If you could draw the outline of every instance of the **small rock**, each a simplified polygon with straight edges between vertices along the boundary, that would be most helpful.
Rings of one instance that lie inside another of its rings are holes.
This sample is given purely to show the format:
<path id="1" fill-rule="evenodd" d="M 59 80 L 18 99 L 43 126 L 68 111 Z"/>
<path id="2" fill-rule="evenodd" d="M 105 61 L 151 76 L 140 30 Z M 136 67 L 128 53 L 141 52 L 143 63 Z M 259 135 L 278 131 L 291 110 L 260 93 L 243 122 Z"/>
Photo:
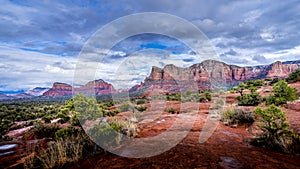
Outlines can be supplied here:
<path id="1" fill-rule="evenodd" d="M 242 168 L 242 164 L 236 159 L 231 157 L 220 157 L 221 161 L 220 163 L 219 161 L 219 164 L 222 168 L 227 169 L 238 169 Z"/>

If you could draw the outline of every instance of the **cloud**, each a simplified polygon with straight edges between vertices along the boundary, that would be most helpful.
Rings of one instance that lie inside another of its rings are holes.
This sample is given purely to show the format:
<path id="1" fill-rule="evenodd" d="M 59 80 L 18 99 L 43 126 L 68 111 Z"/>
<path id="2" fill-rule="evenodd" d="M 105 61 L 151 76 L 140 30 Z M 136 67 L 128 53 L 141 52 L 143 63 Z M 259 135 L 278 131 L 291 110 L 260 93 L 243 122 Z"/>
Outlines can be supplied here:
<path id="1" fill-rule="evenodd" d="M 61 57 L 56 55 L 46 54 L 42 54 L 37 52 L 27 51 L 6 47 L 0 47 L 1 52 L 5 53 L 5 55 L 0 55 L 0 68 L 1 84 L 0 91 L 11 90 L 29 89 L 38 86 L 45 86 L 50 87 L 54 81 L 62 81 L 71 84 L 73 79 L 74 70 L 73 68 L 76 63 L 76 58 L 72 57 Z"/>
<path id="2" fill-rule="evenodd" d="M 260 64 L 268 64 L 274 61 L 299 60 L 299 53 L 300 25 L 299 18 L 300 4 L 293 1 L 273 1 L 269 0 L 263 1 L 258 0 L 248 1 L 233 1 L 227 0 L 207 1 L 191 0 L 187 1 L 159 0 L 141 0 L 137 2 L 129 0 L 119 1 L 60 1 L 56 0 L 50 1 L 6 1 L 0 3 L 0 69 L 1 79 L 0 90 L 12 90 L 26 89 L 36 86 L 51 86 L 53 81 L 60 81 L 72 83 L 75 68 L 77 61 L 77 56 L 89 38 L 104 25 L 120 17 L 140 12 L 166 12 L 188 20 L 200 29 L 210 40 L 221 60 L 227 63 L 250 66 Z M 143 34 L 134 36 L 122 41 L 109 50 L 104 50 L 99 47 L 86 48 L 86 57 L 85 64 L 99 64 L 100 71 L 98 77 L 109 81 L 120 68 L 126 64 L 138 62 L 140 66 L 136 66 L 140 71 L 133 69 L 128 71 L 134 71 L 123 77 L 131 79 L 136 83 L 149 72 L 149 68 L 144 67 L 156 65 L 161 67 L 167 63 L 172 63 L 182 66 L 187 66 L 201 61 L 189 47 L 173 38 L 160 35 Z M 208 46 L 198 39 L 194 39 L 195 32 L 185 30 L 182 25 L 178 27 L 180 31 L 173 26 L 171 21 L 164 20 L 165 26 L 162 30 L 166 33 L 172 33 L 198 46 L 198 50 L 204 53 L 209 51 Z M 109 31 L 113 34 L 117 34 L 123 29 L 123 25 L 119 25 Z M 133 30 L 142 25 L 131 25 L 128 31 Z M 163 49 L 159 51 L 151 51 L 147 49 Z M 110 38 L 103 41 L 107 43 L 111 41 Z M 105 56 L 104 60 L 99 60 L 100 56 Z M 85 71 L 93 71 L 87 67 Z M 138 59 L 132 62 L 132 58 Z M 206 55 L 204 59 L 211 56 Z M 157 60 L 152 62 L 153 58 Z"/>
<path id="3" fill-rule="evenodd" d="M 222 54 L 222 56 L 228 56 L 226 55 L 237 56 L 238 54 L 238 53 L 232 49 L 229 50 L 229 51 Z"/>
<path id="4" fill-rule="evenodd" d="M 263 56 L 259 55 L 255 55 L 252 59 L 255 61 L 257 61 L 259 63 L 266 63 L 267 61 L 267 59 Z"/>

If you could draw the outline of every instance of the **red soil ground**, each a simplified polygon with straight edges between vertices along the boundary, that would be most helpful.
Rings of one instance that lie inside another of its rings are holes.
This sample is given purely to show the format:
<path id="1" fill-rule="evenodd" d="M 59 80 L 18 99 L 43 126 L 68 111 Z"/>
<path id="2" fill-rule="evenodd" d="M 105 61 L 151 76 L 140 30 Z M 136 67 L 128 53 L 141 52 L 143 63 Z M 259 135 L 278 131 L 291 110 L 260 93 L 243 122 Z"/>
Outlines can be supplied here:
<path id="1" fill-rule="evenodd" d="M 219 123 L 216 129 L 210 138 L 205 143 L 199 144 L 199 136 L 203 131 L 203 127 L 206 120 L 210 115 L 209 112 L 210 103 L 195 103 L 189 102 L 181 104 L 175 101 L 166 102 L 164 101 L 154 101 L 147 104 L 148 110 L 143 113 L 138 124 L 140 130 L 138 138 L 149 138 L 165 132 L 171 132 L 170 139 L 175 138 L 180 131 L 180 127 L 170 131 L 168 130 L 174 123 L 180 115 L 186 116 L 187 122 L 190 114 L 197 116 L 195 123 L 191 124 L 193 126 L 186 137 L 178 144 L 169 150 L 161 154 L 152 157 L 142 158 L 129 158 L 123 157 L 109 153 L 98 155 L 81 162 L 70 169 L 89 168 L 167 168 L 223 168 L 227 169 L 240 168 L 260 168 L 267 169 L 300 168 L 300 157 L 295 155 L 284 154 L 261 148 L 250 145 L 249 140 L 254 137 L 247 131 L 256 131 L 256 123 L 248 128 L 244 126 L 239 126 L 236 128 L 231 128 L 221 123 Z M 287 104 L 282 110 L 286 111 L 287 120 L 295 132 L 300 134 L 300 101 Z M 0 169 L 10 165 L 13 168 L 22 166 L 23 160 L 17 161 L 20 153 L 24 153 L 24 146 L 28 144 L 26 140 L 31 140 L 36 138 L 32 135 L 27 135 L 26 139 L 16 143 L 20 145 L 16 151 L 17 153 L 12 156 L 0 158 Z M 236 105 L 235 97 L 240 94 L 226 94 L 226 101 L 227 105 Z M 269 87 L 259 89 L 259 93 L 265 96 L 271 93 L 266 91 L 272 88 Z M 174 107 L 176 114 L 171 114 L 166 112 L 166 107 Z M 117 115 L 120 118 L 125 118 L 131 115 L 128 111 Z M 125 144 L 128 148 L 138 146 L 135 144 L 145 145 L 142 141 L 134 144 Z M 300 93 L 300 83 L 289 84 L 296 88 Z M 42 145 L 47 144 L 46 140 L 42 139 L 37 141 Z M 160 148 L 160 145 L 156 143 L 147 143 L 154 147 Z M 255 107 L 241 107 L 244 109 L 251 110 L 255 109 Z M 9 162 L 4 167 L 2 162 Z M 145 151 L 147 150 L 147 146 L 145 146 Z"/>
<path id="2" fill-rule="evenodd" d="M 231 128 L 220 123 L 210 138 L 205 143 L 199 144 L 198 140 L 209 111 L 209 104 L 200 104 L 188 102 L 181 105 L 187 109 L 192 109 L 199 105 L 199 112 L 195 114 L 197 118 L 192 128 L 189 133 L 179 144 L 167 151 L 154 157 L 142 158 L 138 159 L 134 158 L 129 158 L 123 157 L 109 153 L 95 157 L 89 159 L 80 163 L 76 166 L 71 167 L 72 169 L 79 168 L 152 168 L 237 168 L 261 168 L 265 169 L 270 168 L 275 169 L 290 168 L 300 168 L 300 157 L 295 155 L 282 154 L 250 145 L 249 141 L 253 136 L 249 134 L 244 126 L 240 126 L 237 128 Z M 166 131 L 178 117 L 178 115 L 165 113 L 157 114 L 153 111 L 147 111 L 143 117 L 144 120 L 151 118 L 153 119 L 139 124 L 141 130 L 138 137 L 151 137 Z M 290 110 L 287 114 L 288 120 L 293 128 L 300 128 L 300 114 L 299 110 Z M 181 104 L 174 102 L 167 102 L 167 105 L 172 105 L 177 111 Z M 175 138 L 178 131 L 174 130 L 174 136 Z M 129 147 L 138 145 L 126 145 Z M 298 103 L 295 107 L 299 108 Z"/>

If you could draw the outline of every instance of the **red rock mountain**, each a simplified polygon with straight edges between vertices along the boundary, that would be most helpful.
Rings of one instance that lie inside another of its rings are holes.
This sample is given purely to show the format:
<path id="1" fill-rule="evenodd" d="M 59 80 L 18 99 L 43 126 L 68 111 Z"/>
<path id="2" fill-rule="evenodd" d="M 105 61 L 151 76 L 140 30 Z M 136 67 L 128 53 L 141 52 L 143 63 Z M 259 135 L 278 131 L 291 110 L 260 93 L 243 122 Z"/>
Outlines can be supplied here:
<path id="1" fill-rule="evenodd" d="M 72 95 L 72 86 L 64 83 L 55 82 L 52 87 L 48 91 L 43 94 L 43 96 L 67 96 Z"/>
<path id="2" fill-rule="evenodd" d="M 166 65 L 163 69 L 153 66 L 150 75 L 139 85 L 134 86 L 128 91 L 133 92 L 137 91 L 141 92 L 146 91 L 153 91 L 153 89 L 160 89 L 165 92 L 176 92 L 190 90 L 221 88 L 230 87 L 240 82 L 252 79 L 274 78 L 276 77 L 281 78 L 285 78 L 292 72 L 300 68 L 300 60 L 283 62 L 276 62 L 270 65 L 247 67 L 241 67 L 233 65 L 229 65 L 222 62 L 212 60 L 208 60 L 201 63 L 193 65 L 187 68 L 182 68 L 171 65 Z M 11 96 L 0 93 L 0 100 L 3 100 L 17 98 L 28 98 L 38 96 L 43 93 L 43 96 L 71 96 L 73 87 L 70 85 L 63 83 L 55 82 L 49 90 L 45 88 L 38 88 L 34 89 L 30 92 L 27 92 Z M 74 88 L 76 93 L 77 90 L 81 93 L 88 93 L 94 90 L 91 94 L 97 93 L 96 95 L 108 94 L 117 92 L 112 85 L 100 79 L 89 82 L 83 86 Z"/>
<path id="3" fill-rule="evenodd" d="M 211 60 L 207 60 L 199 64 L 195 64 L 187 68 L 183 68 L 177 67 L 173 65 L 166 65 L 163 69 L 156 67 L 152 67 L 151 73 L 144 81 L 144 82 L 131 88 L 130 91 L 160 89 L 175 92 L 190 90 L 207 89 L 219 89 L 229 87 L 241 82 L 252 79 L 274 78 L 276 77 L 281 78 L 285 78 L 292 72 L 300 68 L 299 64 L 295 63 L 288 63 L 276 62 L 272 64 L 264 66 L 245 67 L 241 67 L 233 65 L 229 65 L 222 62 Z"/>
<path id="4" fill-rule="evenodd" d="M 93 88 L 96 94 L 96 95 L 107 94 L 109 94 L 115 92 L 115 91 L 114 87 L 110 84 L 106 82 L 101 79 L 97 80 L 89 82 L 83 86 L 75 88 L 75 91 L 78 92 L 83 93 L 87 93 L 91 91 L 92 91 Z M 43 94 L 43 96 L 68 96 L 72 95 L 73 86 L 63 83 L 55 82 L 52 87 L 52 88 Z"/>
<path id="5" fill-rule="evenodd" d="M 92 81 L 91 81 L 86 84 L 85 85 L 78 88 L 75 88 L 75 92 L 83 93 L 87 94 L 92 91 L 91 95 L 92 94 L 100 95 L 105 94 L 110 94 L 116 92 L 116 91 L 112 85 L 108 83 L 101 79 L 98 80 Z M 93 90 L 94 88 L 94 92 Z"/>

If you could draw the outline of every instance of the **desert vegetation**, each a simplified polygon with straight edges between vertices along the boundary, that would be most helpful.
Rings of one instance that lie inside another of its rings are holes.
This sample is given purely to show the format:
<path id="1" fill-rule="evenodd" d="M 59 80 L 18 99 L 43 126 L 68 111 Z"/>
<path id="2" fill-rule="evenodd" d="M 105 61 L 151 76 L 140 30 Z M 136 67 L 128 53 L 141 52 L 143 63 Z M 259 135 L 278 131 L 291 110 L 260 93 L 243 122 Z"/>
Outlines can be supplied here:
<path id="1" fill-rule="evenodd" d="M 141 137 L 141 128 L 143 117 L 148 114 L 152 115 L 150 102 L 153 101 L 165 103 L 163 113 L 166 119 L 159 121 L 155 121 L 155 125 L 160 125 L 160 123 L 185 113 L 185 111 L 180 112 L 178 105 L 185 104 L 189 106 L 199 104 L 201 110 L 204 106 L 218 114 L 211 118 L 216 118 L 222 122 L 225 127 L 237 130 L 253 128 L 257 127 L 257 131 L 249 133 L 252 135 L 249 144 L 284 153 L 290 153 L 299 154 L 299 133 L 293 131 L 290 124 L 287 119 L 286 105 L 294 102 L 298 99 L 297 90 L 288 83 L 299 82 L 299 70 L 290 75 L 287 79 L 276 79 L 250 80 L 241 83 L 227 91 L 187 91 L 184 93 L 165 93 L 165 96 L 153 96 L 152 98 L 142 97 L 135 97 L 127 101 L 121 99 L 113 101 L 111 100 L 104 101 L 82 95 L 77 95 L 70 99 L 63 102 L 28 102 L 6 103 L 0 104 L 0 115 L 1 119 L 0 123 L 1 141 L 20 140 L 43 140 L 48 144 L 32 144 L 21 157 L 24 159 L 23 167 L 28 168 L 66 168 L 76 165 L 88 158 L 98 155 L 105 155 L 104 149 L 95 144 L 100 142 L 103 147 L 110 148 L 115 148 L 127 138 L 134 137 Z M 28 127 L 25 132 L 17 136 L 7 134 L 16 130 Z M 235 97 L 235 101 L 229 104 L 221 95 L 227 96 L 232 95 Z M 89 136 L 94 139 L 92 141 Z"/>
<path id="2" fill-rule="evenodd" d="M 270 149 L 289 153 L 295 151 L 294 147 L 299 143 L 299 135 L 295 134 L 292 130 L 289 129 L 289 124 L 286 120 L 286 114 L 278 107 L 274 105 L 269 105 L 266 109 L 262 109 L 261 107 L 256 108 L 254 112 L 256 114 L 260 116 L 259 120 L 262 121 L 263 124 L 259 126 L 262 131 L 262 133 L 253 142 L 254 145 L 258 145 Z"/>

